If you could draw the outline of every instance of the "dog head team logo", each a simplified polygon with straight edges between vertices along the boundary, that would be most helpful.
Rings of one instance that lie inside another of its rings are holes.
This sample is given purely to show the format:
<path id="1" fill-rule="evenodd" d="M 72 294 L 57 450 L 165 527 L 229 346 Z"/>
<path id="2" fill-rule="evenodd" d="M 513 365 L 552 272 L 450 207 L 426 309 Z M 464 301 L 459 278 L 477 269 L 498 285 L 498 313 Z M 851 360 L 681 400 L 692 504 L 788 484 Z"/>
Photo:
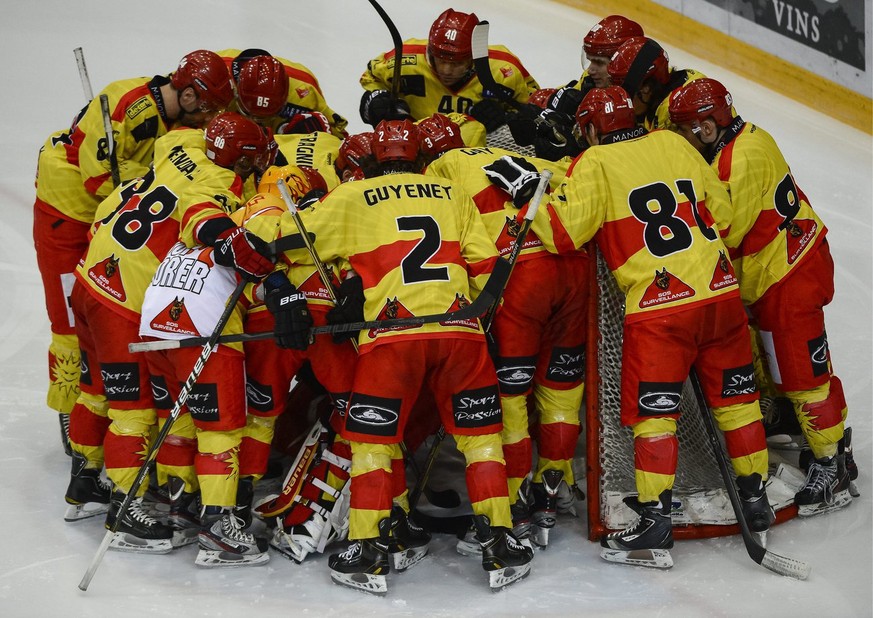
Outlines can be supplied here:
<path id="1" fill-rule="evenodd" d="M 440 322 L 440 325 L 445 326 L 459 326 L 478 330 L 479 326 L 478 320 L 474 318 L 475 319 L 457 320 L 451 320 Z M 447 312 L 454 312 L 470 305 L 470 301 L 462 294 L 457 294 L 457 292 L 454 300 Z"/>
<path id="2" fill-rule="evenodd" d="M 88 276 L 91 281 L 107 294 L 119 302 L 126 302 L 126 292 L 123 284 L 119 267 L 120 259 L 113 254 L 105 259 L 97 263 L 88 270 Z"/>
<path id="3" fill-rule="evenodd" d="M 787 262 L 792 265 L 803 253 L 806 248 L 812 241 L 815 237 L 817 230 L 817 223 L 813 220 L 795 220 L 788 221 L 786 226 Z"/>
<path id="4" fill-rule="evenodd" d="M 500 255 L 505 256 L 511 252 L 521 231 L 521 223 L 517 218 L 506 216 L 505 223 L 495 243 Z M 524 244 L 522 249 L 526 249 L 537 246 L 542 246 L 540 239 L 530 230 L 525 238 Z"/>
<path id="5" fill-rule="evenodd" d="M 720 250 L 718 260 L 709 285 L 710 289 L 714 291 L 737 284 L 738 281 L 735 275 L 732 265 L 725 252 Z"/>
<path id="6" fill-rule="evenodd" d="M 655 271 L 652 283 L 648 286 L 639 303 L 639 308 L 644 309 L 658 305 L 690 298 L 695 295 L 694 290 L 670 272 L 665 267 L 660 271 Z"/>
<path id="7" fill-rule="evenodd" d="M 185 306 L 184 297 L 177 297 L 168 305 L 151 321 L 150 325 L 152 329 L 165 332 L 195 336 L 200 334 L 193 322 Z"/>
<path id="8" fill-rule="evenodd" d="M 393 299 L 386 299 L 385 303 L 377 316 L 377 320 L 391 320 L 399 318 L 415 317 L 395 296 Z M 369 338 L 375 338 L 377 334 L 391 331 L 406 330 L 419 327 L 419 325 L 409 325 L 407 326 L 396 326 L 388 328 L 374 328 L 369 330 L 368 335 Z"/>

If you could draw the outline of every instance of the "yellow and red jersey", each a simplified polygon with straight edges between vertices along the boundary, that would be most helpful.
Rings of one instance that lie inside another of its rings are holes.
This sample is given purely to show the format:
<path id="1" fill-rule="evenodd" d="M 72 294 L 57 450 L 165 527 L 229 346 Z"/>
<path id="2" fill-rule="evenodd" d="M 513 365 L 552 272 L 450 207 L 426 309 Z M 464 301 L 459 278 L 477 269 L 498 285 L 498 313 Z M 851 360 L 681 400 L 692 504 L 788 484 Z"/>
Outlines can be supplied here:
<path id="1" fill-rule="evenodd" d="M 273 56 L 282 63 L 289 78 L 289 90 L 287 103 L 277 116 L 273 117 L 265 124 L 275 131 L 277 127 L 285 122 L 292 116 L 302 111 L 317 111 L 326 116 L 330 124 L 332 133 L 339 138 L 344 137 L 348 121 L 329 107 L 318 81 L 313 72 L 302 64 L 281 57 Z M 233 62 L 244 50 L 232 49 L 226 49 L 216 52 L 227 64 L 229 71 L 233 70 Z M 232 105 L 232 111 L 239 111 L 236 100 Z"/>
<path id="2" fill-rule="evenodd" d="M 510 194 L 491 183 L 482 168 L 503 156 L 516 154 L 508 150 L 494 147 L 458 148 L 446 152 L 428 166 L 424 174 L 449 179 L 460 185 L 471 195 L 492 240 L 501 256 L 506 257 L 512 250 L 521 225 L 519 210 L 513 206 Z M 526 160 L 535 165 L 540 171 L 547 169 L 553 171 L 552 188 L 556 189 L 569 166 L 569 161 L 554 162 L 527 156 Z M 542 242 L 532 230 L 526 237 L 519 259 L 521 261 L 546 251 Z"/>
<path id="3" fill-rule="evenodd" d="M 400 89 L 400 95 L 409 106 L 413 120 L 421 120 L 435 113 L 449 114 L 453 112 L 468 113 L 473 105 L 483 99 L 481 83 L 474 72 L 454 89 L 443 86 L 427 59 L 427 39 L 409 39 L 402 44 L 402 71 L 403 79 Z M 496 82 L 512 91 L 514 100 L 524 104 L 539 86 L 518 58 L 505 47 L 498 45 L 489 46 L 489 56 L 491 72 Z M 359 81 L 365 90 L 390 90 L 393 77 L 395 53 L 393 49 L 371 60 Z"/>
<path id="4" fill-rule="evenodd" d="M 301 215 L 308 232 L 315 235 L 315 245 L 322 260 L 345 259 L 362 279 L 365 297 L 364 318 L 370 320 L 439 314 L 462 308 L 477 296 L 492 270 L 497 254 L 473 201 L 463 189 L 449 181 L 406 172 L 342 184 Z M 361 350 L 398 338 L 482 337 L 478 319 L 399 328 L 362 331 L 359 336 Z M 292 264 L 311 263 L 308 251 L 302 249 L 287 252 L 285 256 Z M 296 226 L 286 215 L 282 224 L 282 235 L 298 233 Z"/>
<path id="5" fill-rule="evenodd" d="M 233 212 L 243 201 L 243 181 L 232 171 L 215 165 L 206 156 L 203 130 L 185 129 L 171 132 L 156 142 L 154 168 L 140 179 L 120 185 L 99 207 L 91 231 L 91 242 L 76 271 L 76 275 L 92 294 L 112 309 L 128 319 L 138 322 L 144 293 L 164 257 L 179 240 L 189 247 L 195 247 L 193 230 L 201 221 Z M 179 272 L 180 280 L 190 276 Z"/>
<path id="6" fill-rule="evenodd" d="M 715 156 L 712 165 L 731 197 L 733 211 L 725 239 L 740 282 L 741 295 L 746 304 L 753 304 L 772 286 L 784 279 L 824 238 L 826 231 L 825 225 L 812 209 L 806 196 L 796 184 L 787 163 L 771 135 L 756 125 L 744 123 L 735 136 Z"/>
<path id="7" fill-rule="evenodd" d="M 167 78 L 158 76 L 153 78 L 136 78 L 117 81 L 110 84 L 82 110 L 69 129 L 51 134 L 39 154 L 37 185 L 37 197 L 71 219 L 91 224 L 98 205 L 113 189 L 106 134 L 99 95 L 108 95 L 111 122 L 121 180 L 125 181 L 145 175 L 153 158 L 155 141 L 168 132 L 170 125 L 165 113 L 160 87 L 169 83 Z"/>
<path id="8" fill-rule="evenodd" d="M 739 296 L 737 280 L 714 221 L 729 221 L 731 205 L 728 195 L 715 174 L 695 150 L 679 135 L 666 131 L 656 131 L 625 141 L 591 147 L 576 159 L 557 189 L 537 215 L 532 228 L 549 249 L 561 253 L 576 251 L 591 238 L 595 240 L 626 299 L 626 320 L 631 321 L 655 316 L 718 300 L 725 295 Z"/>
<path id="9" fill-rule="evenodd" d="M 331 134 L 323 132 L 314 132 L 309 134 L 279 134 L 274 136 L 279 150 L 275 164 L 276 166 L 293 165 L 312 168 L 319 172 L 330 190 L 342 182 L 336 172 L 335 164 L 342 140 Z"/>

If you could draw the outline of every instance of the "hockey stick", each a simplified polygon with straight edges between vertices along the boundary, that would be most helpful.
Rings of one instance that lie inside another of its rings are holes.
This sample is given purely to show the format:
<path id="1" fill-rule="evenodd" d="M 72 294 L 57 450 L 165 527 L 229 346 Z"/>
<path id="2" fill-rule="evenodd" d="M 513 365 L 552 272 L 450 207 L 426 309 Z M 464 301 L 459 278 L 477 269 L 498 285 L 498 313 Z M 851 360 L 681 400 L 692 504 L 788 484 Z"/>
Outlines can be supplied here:
<path id="1" fill-rule="evenodd" d="M 89 103 L 93 100 L 93 93 L 83 54 L 83 50 L 80 46 L 73 50 L 79 72 L 83 90 L 86 98 Z"/>
<path id="2" fill-rule="evenodd" d="M 511 268 L 507 260 L 498 258 L 493 271 L 482 291 L 469 305 L 455 311 L 445 313 L 389 319 L 332 324 L 310 328 L 310 336 L 321 334 L 334 334 L 359 330 L 382 329 L 415 326 L 432 323 L 475 319 L 486 313 L 498 297 L 502 296 L 502 290 L 508 278 Z M 196 347 L 205 343 L 206 339 L 202 337 L 195 337 L 177 340 L 164 340 L 130 343 L 128 349 L 132 353 L 155 350 L 174 349 L 184 347 Z M 236 334 L 217 337 L 217 343 L 230 343 L 260 340 L 275 337 L 272 331 Z"/>
<path id="3" fill-rule="evenodd" d="M 377 12 L 389 30 L 394 46 L 394 58 L 393 75 L 390 93 L 392 101 L 399 99 L 401 77 L 403 46 L 403 42 L 398 30 L 390 17 L 376 0 L 369 0 L 370 3 Z"/>
<path id="4" fill-rule="evenodd" d="M 410 513 L 414 511 L 422 493 L 426 494 L 430 503 L 441 508 L 455 508 L 460 505 L 459 495 L 451 490 L 439 492 L 440 498 L 448 491 L 452 491 L 452 494 L 459 499 L 450 503 L 442 503 L 441 499 L 435 500 L 436 496 L 427 488 L 427 482 L 441 445 L 446 435 L 446 431 L 444 426 L 440 425 L 439 429 L 429 450 L 427 458 L 422 472 L 417 472 L 418 478 L 415 485 L 409 495 L 408 500 Z"/>
<path id="5" fill-rule="evenodd" d="M 228 300 L 224 311 L 218 320 L 212 333 L 205 343 L 203 349 L 186 381 L 182 386 L 178 397 L 163 426 L 150 446 L 134 480 L 119 508 L 114 523 L 107 531 L 96 553 L 78 586 L 81 590 L 86 591 L 107 550 L 116 532 L 125 513 L 136 496 L 140 487 L 149 475 L 151 465 L 156 458 L 158 450 L 166 439 L 174 423 L 181 414 L 182 407 L 186 401 L 212 353 L 216 347 L 221 333 L 229 320 L 246 285 L 246 281 L 242 280 L 237 285 Z"/>
<path id="6" fill-rule="evenodd" d="M 761 546 L 754 538 L 743 515 L 740 499 L 732 477 L 728 462 L 723 451 L 715 424 L 696 371 L 692 368 L 689 376 L 701 413 L 702 419 L 732 506 L 736 517 L 745 546 L 750 557 L 758 564 L 778 574 L 806 581 L 812 568 L 808 563 L 776 554 Z"/>
<path id="7" fill-rule="evenodd" d="M 118 187 L 121 183 L 119 166 L 117 158 L 116 145 L 112 128 L 108 96 L 101 93 L 100 98 L 101 109 L 105 133 L 106 134 L 107 146 L 111 175 L 114 187 Z"/>
<path id="8" fill-rule="evenodd" d="M 528 209 L 524 217 L 524 221 L 515 240 L 515 242 L 507 259 L 510 271 L 507 277 L 509 277 L 523 247 L 525 239 L 529 231 L 549 182 L 553 175 L 550 170 L 542 170 L 539 182 L 533 195 L 529 203 Z M 483 320 L 483 327 L 486 332 L 490 331 L 494 318 L 499 306 L 502 295 L 502 289 L 500 296 L 498 296 Z"/>
<path id="9" fill-rule="evenodd" d="M 338 295 L 326 267 L 324 263 L 320 258 L 316 249 L 312 238 L 308 233 L 300 216 L 297 206 L 292 197 L 284 179 L 278 179 L 277 186 L 280 193 L 311 257 L 314 263 L 320 278 L 334 304 L 337 303 Z M 358 342 L 352 338 L 351 342 L 356 352 L 358 349 Z"/>

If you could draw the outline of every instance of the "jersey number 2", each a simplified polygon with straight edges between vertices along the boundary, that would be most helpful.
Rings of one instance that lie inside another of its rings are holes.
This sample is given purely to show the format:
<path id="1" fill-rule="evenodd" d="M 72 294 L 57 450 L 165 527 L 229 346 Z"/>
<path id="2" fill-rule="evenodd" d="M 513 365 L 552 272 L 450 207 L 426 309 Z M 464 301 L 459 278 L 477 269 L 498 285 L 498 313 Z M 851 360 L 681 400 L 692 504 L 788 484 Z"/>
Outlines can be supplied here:
<path id="1" fill-rule="evenodd" d="M 408 254 L 401 261 L 401 271 L 404 285 L 433 281 L 449 281 L 448 268 L 444 266 L 436 267 L 425 267 L 426 263 L 437 253 L 441 245 L 441 236 L 439 227 L 436 221 L 431 216 L 401 216 L 396 219 L 398 231 L 404 232 L 413 231 L 423 231 L 423 236 Z"/>

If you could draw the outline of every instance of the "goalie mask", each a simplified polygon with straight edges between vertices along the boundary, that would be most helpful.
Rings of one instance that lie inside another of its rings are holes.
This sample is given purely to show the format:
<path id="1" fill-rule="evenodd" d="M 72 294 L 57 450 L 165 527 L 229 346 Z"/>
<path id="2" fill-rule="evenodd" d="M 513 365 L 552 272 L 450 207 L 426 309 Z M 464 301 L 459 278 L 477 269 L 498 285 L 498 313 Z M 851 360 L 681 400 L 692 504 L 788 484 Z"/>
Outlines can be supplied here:
<path id="1" fill-rule="evenodd" d="M 261 178 L 257 189 L 259 193 L 271 194 L 281 196 L 277 185 L 280 178 L 284 181 L 295 204 L 299 203 L 302 197 L 314 189 L 318 189 L 327 192 L 327 185 L 323 177 L 313 168 L 293 165 L 273 166 L 268 168 Z"/>

